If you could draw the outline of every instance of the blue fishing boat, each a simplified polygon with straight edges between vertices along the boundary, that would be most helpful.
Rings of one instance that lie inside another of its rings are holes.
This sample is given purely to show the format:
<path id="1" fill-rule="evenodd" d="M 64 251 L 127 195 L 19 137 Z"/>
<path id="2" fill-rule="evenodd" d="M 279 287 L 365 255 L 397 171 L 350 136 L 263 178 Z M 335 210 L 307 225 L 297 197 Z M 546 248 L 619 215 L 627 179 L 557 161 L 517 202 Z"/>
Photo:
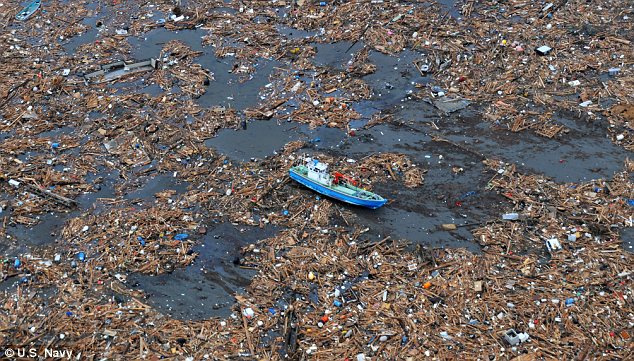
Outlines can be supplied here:
<path id="1" fill-rule="evenodd" d="M 22 21 L 26 20 L 32 16 L 40 7 L 41 3 L 41 0 L 34 0 L 30 3 L 17 14 L 16 17 L 17 20 Z"/>
<path id="2" fill-rule="evenodd" d="M 308 158 L 305 165 L 294 166 L 288 171 L 291 178 L 305 186 L 323 195 L 355 205 L 376 209 L 384 205 L 388 200 L 374 193 L 361 188 L 357 187 L 357 182 L 350 178 L 336 171 L 332 176 L 328 171 L 329 166 L 314 159 Z"/>

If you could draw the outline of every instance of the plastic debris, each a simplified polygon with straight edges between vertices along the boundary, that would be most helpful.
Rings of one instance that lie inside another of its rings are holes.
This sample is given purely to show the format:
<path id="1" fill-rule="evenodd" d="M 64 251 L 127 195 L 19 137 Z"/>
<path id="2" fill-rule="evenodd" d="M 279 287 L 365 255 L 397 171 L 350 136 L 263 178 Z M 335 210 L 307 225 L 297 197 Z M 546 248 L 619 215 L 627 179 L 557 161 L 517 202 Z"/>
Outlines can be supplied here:
<path id="1" fill-rule="evenodd" d="M 186 233 L 179 233 L 174 236 L 174 240 L 181 241 L 183 241 L 189 238 L 189 235 Z"/>
<path id="2" fill-rule="evenodd" d="M 549 47 L 544 45 L 545 46 L 541 46 L 535 49 L 536 53 L 543 56 L 548 54 L 551 52 L 552 48 Z"/>

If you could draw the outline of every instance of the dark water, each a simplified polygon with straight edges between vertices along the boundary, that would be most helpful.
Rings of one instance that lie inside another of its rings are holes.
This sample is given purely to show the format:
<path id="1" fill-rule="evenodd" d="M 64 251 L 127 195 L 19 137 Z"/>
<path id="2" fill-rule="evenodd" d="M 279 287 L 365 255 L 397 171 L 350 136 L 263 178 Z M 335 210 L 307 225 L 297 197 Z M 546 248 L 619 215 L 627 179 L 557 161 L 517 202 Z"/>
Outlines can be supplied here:
<path id="1" fill-rule="evenodd" d="M 259 97 L 260 89 L 270 83 L 269 78 L 280 64 L 276 61 L 261 58 L 255 65 L 256 70 L 253 74 L 233 73 L 233 67 L 235 58 L 231 56 L 221 58 L 215 57 L 215 48 L 208 46 L 202 47 L 202 37 L 209 33 L 205 30 L 198 29 L 192 30 L 181 30 L 174 33 L 163 28 L 158 28 L 147 33 L 142 37 L 129 37 L 129 42 L 132 47 L 132 58 L 141 59 L 151 57 L 158 57 L 165 44 L 172 40 L 180 40 L 193 50 L 203 53 L 194 61 L 213 74 L 213 78 L 205 93 L 196 100 L 202 107 L 224 106 L 241 110 L 249 107 L 253 107 L 263 100 Z"/>
<path id="2" fill-rule="evenodd" d="M 234 302 L 233 294 L 243 292 L 256 271 L 241 268 L 233 262 L 240 256 L 240 250 L 243 246 L 274 235 L 274 228 L 236 227 L 227 223 L 223 224 L 208 224 L 209 230 L 199 246 L 195 247 L 194 252 L 200 252 L 194 263 L 186 268 L 173 271 L 172 273 L 155 276 L 132 274 L 128 279 L 129 286 L 140 289 L 149 295 L 148 302 L 162 312 L 179 319 L 205 319 L 216 316 L 227 316 L 230 312 L 229 306 Z"/>
<path id="3" fill-rule="evenodd" d="M 355 44 L 351 42 L 339 42 L 337 43 L 318 43 L 310 44 L 316 48 L 316 52 L 313 62 L 316 66 L 323 66 L 330 67 L 341 70 L 345 68 L 349 60 L 351 60 L 354 54 L 363 48 L 363 43 L 359 42 Z"/>
<path id="4" fill-rule="evenodd" d="M 294 29 L 287 26 L 278 25 L 277 28 L 278 32 L 284 37 L 290 39 L 313 38 L 319 35 L 319 31 L 309 31 Z"/>
<path id="5" fill-rule="evenodd" d="M 132 48 L 131 56 L 135 59 L 144 59 L 152 57 L 158 57 L 164 45 L 170 41 L 175 40 L 181 41 L 195 51 L 203 51 L 202 42 L 202 37 L 207 35 L 207 31 L 196 29 L 186 29 L 175 31 L 170 31 L 164 28 L 157 28 L 146 33 L 139 37 L 129 37 L 128 42 Z"/>
<path id="6" fill-rule="evenodd" d="M 247 161 L 253 158 L 263 158 L 267 156 L 272 156 L 274 152 L 282 149 L 284 145 L 291 141 L 299 140 L 302 136 L 297 125 L 289 122 L 278 122 L 274 120 L 269 121 L 259 121 L 249 122 L 246 130 L 239 130 L 227 129 L 219 131 L 216 137 L 206 141 L 205 144 L 237 161 Z"/>
<path id="7" fill-rule="evenodd" d="M 273 155 L 282 150 L 285 144 L 292 141 L 304 141 L 314 149 L 332 149 L 341 145 L 346 137 L 345 131 L 335 128 L 330 128 L 323 126 L 312 130 L 308 126 L 290 122 L 279 122 L 275 120 L 247 122 L 247 130 L 226 129 L 219 131 L 216 137 L 207 140 L 205 144 L 210 147 L 234 160 L 245 162 L 253 158 L 258 159 Z"/>
<path id="8" fill-rule="evenodd" d="M 38 137 L 45 138 L 49 138 L 53 139 L 54 142 L 56 137 L 57 138 L 63 135 L 67 135 L 77 131 L 74 127 L 68 126 L 61 126 L 63 127 L 58 127 L 38 134 Z"/>
<path id="9" fill-rule="evenodd" d="M 87 16 L 80 22 L 87 27 L 87 31 L 62 42 L 62 46 L 67 54 L 72 54 L 82 45 L 95 42 L 99 36 L 100 28 L 96 26 L 98 21 L 101 19 L 105 20 L 107 17 L 112 15 L 112 11 L 110 7 L 102 5 L 98 2 L 88 3 L 85 7 L 90 10 L 93 16 Z"/>
<path id="10" fill-rule="evenodd" d="M 159 175 L 145 176 L 136 179 L 134 183 L 129 187 L 135 190 L 125 192 L 124 198 L 129 199 L 141 199 L 147 201 L 153 201 L 155 194 L 165 190 L 172 190 L 176 191 L 176 195 L 182 194 L 186 192 L 189 184 L 176 178 L 171 174 L 161 174 Z"/>
<path id="11" fill-rule="evenodd" d="M 628 152 L 612 143 L 606 136 L 606 127 L 600 127 L 580 121 L 564 119 L 563 123 L 571 128 L 571 132 L 560 139 L 549 139 L 530 132 L 524 132 L 520 134 L 502 130 L 492 130 L 490 123 L 482 121 L 476 118 L 460 119 L 454 118 L 441 126 L 442 132 L 448 139 L 466 146 L 480 152 L 490 158 L 496 158 L 515 163 L 532 172 L 541 173 L 559 182 L 582 182 L 597 178 L 611 178 L 614 173 L 622 168 Z"/>
<path id="12" fill-rule="evenodd" d="M 436 0 L 437 3 L 440 4 L 443 13 L 447 13 L 450 16 L 454 18 L 458 18 L 461 16 L 460 9 L 455 5 L 460 2 L 457 0 Z"/>
<path id="13" fill-rule="evenodd" d="M 620 234 L 622 241 L 623 241 L 622 246 L 626 251 L 630 252 L 634 252 L 634 228 L 632 227 L 628 227 L 630 228 L 625 228 L 621 230 Z"/>
<path id="14" fill-rule="evenodd" d="M 261 99 L 259 95 L 261 89 L 270 83 L 270 78 L 280 64 L 276 61 L 264 59 L 260 59 L 256 65 L 256 70 L 254 74 L 237 74 L 229 73 L 232 62 L 230 57 L 222 60 L 216 58 L 210 54 L 206 54 L 198 61 L 203 67 L 214 72 L 214 78 L 207 90 L 197 101 L 201 106 L 208 107 L 216 105 L 220 105 L 241 110 L 251 107 L 255 107 L 261 102 L 265 103 L 265 100 Z"/>
<path id="15" fill-rule="evenodd" d="M 374 51 L 370 52 L 369 57 L 370 62 L 377 66 L 377 71 L 362 78 L 365 81 L 369 84 L 374 91 L 372 101 L 380 104 L 380 109 L 384 109 L 392 107 L 398 108 L 408 101 L 408 97 L 413 93 L 418 91 L 414 84 L 428 84 L 432 79 L 428 76 L 424 76 L 418 71 L 413 62 L 417 60 L 421 59 L 421 54 L 410 50 L 404 50 L 396 56 L 392 56 Z"/>

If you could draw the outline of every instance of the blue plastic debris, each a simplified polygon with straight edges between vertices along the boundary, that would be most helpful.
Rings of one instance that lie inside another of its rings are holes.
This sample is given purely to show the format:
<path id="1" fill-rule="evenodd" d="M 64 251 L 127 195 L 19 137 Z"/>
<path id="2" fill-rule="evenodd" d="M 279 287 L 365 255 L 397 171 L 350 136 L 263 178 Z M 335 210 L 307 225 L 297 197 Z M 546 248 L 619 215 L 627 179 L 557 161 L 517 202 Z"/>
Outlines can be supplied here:
<path id="1" fill-rule="evenodd" d="M 572 298 L 568 298 L 567 300 L 566 298 L 565 304 L 566 306 L 570 306 L 574 304 L 574 299 Z"/>
<path id="2" fill-rule="evenodd" d="M 319 200 L 317 201 L 321 200 L 321 197 L 320 196 L 316 196 L 316 200 Z"/>
<path id="3" fill-rule="evenodd" d="M 634 199 L 631 199 L 627 201 L 628 205 L 633 206 L 634 206 Z"/>
<path id="4" fill-rule="evenodd" d="M 14 268 L 19 268 L 21 266 L 21 262 L 17 257 L 14 262 Z"/>
<path id="5" fill-rule="evenodd" d="M 288 210 L 283 210 L 282 214 L 285 216 L 287 216 L 289 214 Z"/>
<path id="6" fill-rule="evenodd" d="M 275 309 L 271 307 L 271 308 L 268 309 L 269 313 L 271 313 L 271 315 L 275 315 L 276 313 Z"/>
<path id="7" fill-rule="evenodd" d="M 143 237 L 139 236 L 137 236 L 137 240 L 139 241 L 142 246 L 145 246 L 146 243 Z"/>
<path id="8" fill-rule="evenodd" d="M 67 311 L 66 314 L 67 316 L 71 316 L 74 314 L 70 311 Z"/>
<path id="9" fill-rule="evenodd" d="M 23 284 L 28 283 L 29 280 L 28 277 L 24 276 L 26 277 L 23 277 L 19 280 L 21 281 L 19 282 Z"/>
<path id="10" fill-rule="evenodd" d="M 84 260 L 85 262 L 85 253 L 83 252 L 79 252 L 77 257 L 78 257 L 79 260 L 83 262 Z"/>
<path id="11" fill-rule="evenodd" d="M 186 233 L 179 233 L 174 236 L 174 240 L 182 241 L 187 239 L 190 236 Z"/>
<path id="12" fill-rule="evenodd" d="M 338 300 L 336 300 L 333 302 L 334 306 L 339 307 L 343 306 L 342 305 L 342 302 Z"/>
<path id="13" fill-rule="evenodd" d="M 328 4 L 324 1 L 322 1 L 318 4 L 321 6 L 325 6 Z"/>
<path id="14" fill-rule="evenodd" d="M 502 219 L 505 220 L 515 220 L 519 219 L 519 214 L 517 213 L 506 213 L 508 214 L 503 214 Z"/>
<path id="15" fill-rule="evenodd" d="M 405 345 L 408 341 L 408 337 L 404 335 L 403 337 L 402 335 L 401 344 L 401 345 Z"/>
<path id="16" fill-rule="evenodd" d="M 59 143 L 55 142 L 51 144 L 51 148 L 54 149 L 58 149 L 60 145 Z"/>

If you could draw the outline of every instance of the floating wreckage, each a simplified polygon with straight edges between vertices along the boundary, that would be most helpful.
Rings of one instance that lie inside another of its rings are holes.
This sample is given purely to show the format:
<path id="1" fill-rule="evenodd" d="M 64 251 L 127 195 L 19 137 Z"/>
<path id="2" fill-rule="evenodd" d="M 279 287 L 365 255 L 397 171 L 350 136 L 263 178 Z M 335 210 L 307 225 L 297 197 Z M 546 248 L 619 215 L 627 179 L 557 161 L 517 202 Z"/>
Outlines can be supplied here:
<path id="1" fill-rule="evenodd" d="M 117 79 L 130 74 L 148 71 L 157 69 L 160 62 L 156 59 L 153 58 L 137 62 L 129 61 L 120 61 L 100 66 L 100 70 L 90 73 L 84 75 L 84 79 L 87 84 L 91 83 L 95 84 L 107 82 Z"/>

